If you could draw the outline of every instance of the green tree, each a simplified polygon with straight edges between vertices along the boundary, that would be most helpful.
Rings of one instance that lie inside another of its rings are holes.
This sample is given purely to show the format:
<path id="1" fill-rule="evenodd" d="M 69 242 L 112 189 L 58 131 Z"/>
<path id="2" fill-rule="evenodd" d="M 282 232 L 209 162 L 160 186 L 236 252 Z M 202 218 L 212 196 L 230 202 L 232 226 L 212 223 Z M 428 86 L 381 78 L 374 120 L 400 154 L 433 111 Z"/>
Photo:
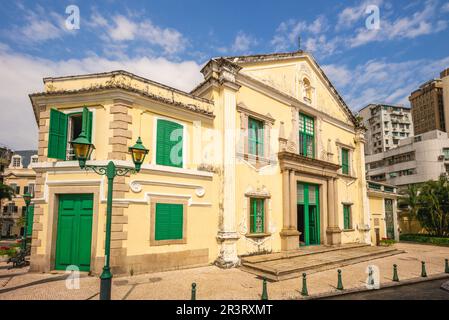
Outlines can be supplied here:
<path id="1" fill-rule="evenodd" d="M 421 186 L 417 201 L 417 210 L 416 215 L 423 228 L 431 235 L 442 237 L 449 236 L 449 181 L 446 177 L 442 176 L 438 181 L 429 181 Z"/>
<path id="2" fill-rule="evenodd" d="M 14 195 L 15 194 L 13 189 L 9 186 L 4 184 L 0 184 L 0 200 L 5 199 L 11 200 Z"/>
<path id="3" fill-rule="evenodd" d="M 411 225 L 413 220 L 417 219 L 418 205 L 418 198 L 419 188 L 415 185 L 409 185 L 407 189 L 405 191 L 403 195 L 404 197 L 399 200 L 398 203 L 399 208 L 405 213 L 408 218 L 409 230 L 411 230 Z"/>

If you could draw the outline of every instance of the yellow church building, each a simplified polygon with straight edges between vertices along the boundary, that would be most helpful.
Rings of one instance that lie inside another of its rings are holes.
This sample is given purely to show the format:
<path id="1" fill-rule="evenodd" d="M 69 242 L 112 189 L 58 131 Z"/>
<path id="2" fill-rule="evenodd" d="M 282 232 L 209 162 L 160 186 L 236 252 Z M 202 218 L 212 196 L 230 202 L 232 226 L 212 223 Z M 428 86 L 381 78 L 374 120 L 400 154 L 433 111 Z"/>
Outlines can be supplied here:
<path id="1" fill-rule="evenodd" d="M 69 143 L 79 135 L 83 122 L 88 125 L 87 137 L 96 147 L 87 164 L 105 165 L 111 159 L 118 167 L 134 168 L 128 149 L 139 137 L 150 151 L 139 173 L 116 178 L 114 183 L 110 264 L 114 273 L 135 273 L 175 269 L 214 263 L 223 267 L 237 266 L 242 256 L 300 249 L 304 246 L 356 243 L 371 244 L 370 217 L 364 162 L 364 130 L 312 56 L 302 51 L 288 53 L 213 58 L 201 70 L 205 80 L 189 93 L 122 71 L 44 79 L 44 92 L 29 95 L 39 128 L 38 163 L 34 165 L 36 175 L 31 270 L 45 272 L 64 269 L 70 265 L 77 265 L 81 270 L 99 274 L 104 262 L 107 179 L 91 171 L 81 170 Z"/>

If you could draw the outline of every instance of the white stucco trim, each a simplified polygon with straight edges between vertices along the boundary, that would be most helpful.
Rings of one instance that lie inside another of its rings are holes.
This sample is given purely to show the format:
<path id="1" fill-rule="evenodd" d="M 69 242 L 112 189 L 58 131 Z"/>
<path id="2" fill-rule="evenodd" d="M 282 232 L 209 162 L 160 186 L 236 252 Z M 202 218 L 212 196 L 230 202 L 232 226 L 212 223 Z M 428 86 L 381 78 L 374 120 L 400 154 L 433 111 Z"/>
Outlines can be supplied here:
<path id="1" fill-rule="evenodd" d="M 187 175 L 192 176 L 205 177 L 212 178 L 214 174 L 210 172 L 202 171 L 194 169 L 190 169 L 173 167 L 164 166 L 152 164 L 142 164 L 140 173 L 150 173 L 154 172 L 171 173 Z M 77 161 L 59 161 L 55 162 L 41 162 L 34 165 L 33 169 L 38 172 L 49 171 L 53 171 L 59 173 L 74 173 L 91 172 L 84 170 L 80 169 Z M 116 166 L 119 166 L 129 168 L 134 168 L 134 165 L 132 161 L 116 160 L 112 160 Z M 91 165 L 106 166 L 110 160 L 90 160 L 92 161 L 87 161 L 87 165 Z"/>
<path id="2" fill-rule="evenodd" d="M 204 196 L 205 192 L 205 188 L 203 186 L 195 184 L 183 183 L 172 182 L 155 180 L 150 180 L 134 179 L 136 180 L 130 180 L 129 185 L 131 189 L 134 193 L 138 193 L 142 191 L 142 185 L 164 186 L 171 187 L 184 188 L 195 189 L 195 192 L 198 197 L 200 197 Z"/>

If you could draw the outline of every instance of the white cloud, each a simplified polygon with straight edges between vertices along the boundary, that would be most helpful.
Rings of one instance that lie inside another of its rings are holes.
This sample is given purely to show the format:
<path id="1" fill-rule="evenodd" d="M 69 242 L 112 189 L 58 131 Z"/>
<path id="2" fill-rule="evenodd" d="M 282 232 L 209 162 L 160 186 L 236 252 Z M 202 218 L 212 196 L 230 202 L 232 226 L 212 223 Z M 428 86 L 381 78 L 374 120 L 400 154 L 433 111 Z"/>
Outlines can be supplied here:
<path id="1" fill-rule="evenodd" d="M 338 15 L 337 23 L 336 28 L 337 30 L 346 29 L 352 27 L 357 22 L 364 22 L 365 12 L 366 8 L 370 5 L 375 5 L 380 7 L 384 0 L 366 0 L 355 6 L 351 7 L 347 7 L 341 11 Z"/>
<path id="2" fill-rule="evenodd" d="M 60 38 L 66 34 L 68 34 L 68 30 L 64 29 L 64 17 L 54 12 L 45 12 L 43 8 L 38 7 L 34 13 L 32 11 L 24 13 L 24 24 L 20 26 L 14 26 L 8 31 L 4 30 L 3 32 L 13 41 L 27 43 L 39 43 Z"/>
<path id="3" fill-rule="evenodd" d="M 234 40 L 234 42 L 231 48 L 232 52 L 248 52 L 252 46 L 254 46 L 258 44 L 258 42 L 255 38 L 250 35 L 247 34 L 242 31 L 239 31 Z"/>
<path id="4" fill-rule="evenodd" d="M 375 41 L 380 41 L 402 39 L 412 39 L 421 36 L 441 32 L 447 28 L 447 21 L 436 19 L 437 13 L 437 5 L 438 3 L 432 0 L 426 1 L 422 10 L 419 10 L 409 16 L 399 17 L 393 21 L 390 21 L 381 15 L 380 26 L 380 30 L 369 30 L 364 27 L 358 28 L 355 35 L 347 40 L 351 48 L 357 47 Z"/>
<path id="5" fill-rule="evenodd" d="M 134 40 L 135 36 L 139 26 L 135 23 L 129 20 L 125 17 L 121 15 L 117 15 L 113 19 L 115 25 L 109 28 L 109 35 L 113 40 L 117 41 Z"/>
<path id="6" fill-rule="evenodd" d="M 331 81 L 333 82 L 348 104 L 353 110 L 357 110 L 370 103 L 380 102 L 409 105 L 408 97 L 412 91 L 416 89 L 424 82 L 439 75 L 439 73 L 449 65 L 449 56 L 438 60 L 432 60 L 422 59 L 399 62 L 390 62 L 384 59 L 372 60 L 356 66 L 352 69 L 347 66 L 334 64 L 322 66 Z"/>
<path id="7" fill-rule="evenodd" d="M 0 44 L 0 69 L 2 70 L 0 98 L 1 113 L 0 122 L 0 142 L 17 149 L 37 148 L 37 129 L 28 94 L 35 92 L 39 92 L 43 90 L 42 78 L 50 76 L 58 76 L 110 71 L 122 69 L 182 90 L 191 90 L 202 78 L 200 71 L 201 66 L 193 61 L 172 62 L 164 58 L 141 57 L 137 58 L 125 58 L 116 60 L 95 56 L 91 56 L 80 60 L 76 59 L 53 61 L 46 59 L 41 59 L 9 51 L 7 46 Z"/>
<path id="8" fill-rule="evenodd" d="M 275 48 L 276 51 L 282 51 L 286 50 L 290 47 L 293 46 L 297 47 L 299 36 L 302 39 L 306 38 L 305 35 L 311 35 L 311 37 L 315 37 L 321 33 L 325 32 L 328 28 L 327 20 L 324 16 L 320 15 L 315 20 L 308 24 L 306 21 L 299 21 L 292 19 L 282 22 L 280 24 L 277 29 L 275 34 L 271 41 L 271 45 Z M 313 44 L 311 43 L 308 45 L 313 46 Z M 320 41 L 319 39 L 315 41 Z"/>
<path id="9" fill-rule="evenodd" d="M 443 5 L 441 8 L 442 11 L 445 12 L 449 12 L 449 2 L 448 2 L 444 4 Z"/>
<path id="10" fill-rule="evenodd" d="M 173 55 L 184 51 L 188 44 L 188 40 L 178 31 L 172 28 L 163 28 L 156 25 L 150 20 L 136 20 L 140 18 L 121 15 L 115 15 L 109 20 L 94 10 L 87 24 L 92 29 L 106 30 L 106 33 L 101 33 L 99 37 L 111 47 L 111 43 L 116 45 L 122 43 L 128 43 L 132 41 L 141 41 L 148 44 L 162 48 L 165 54 Z"/>

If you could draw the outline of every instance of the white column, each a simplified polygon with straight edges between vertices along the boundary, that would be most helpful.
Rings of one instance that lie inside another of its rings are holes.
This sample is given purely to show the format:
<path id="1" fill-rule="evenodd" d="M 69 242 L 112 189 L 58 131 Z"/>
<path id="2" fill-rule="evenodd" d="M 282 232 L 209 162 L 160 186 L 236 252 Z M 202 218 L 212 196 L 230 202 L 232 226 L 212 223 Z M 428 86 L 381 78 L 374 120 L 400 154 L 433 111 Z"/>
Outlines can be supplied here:
<path id="1" fill-rule="evenodd" d="M 222 90 L 223 120 L 223 129 L 224 133 L 223 146 L 223 216 L 221 229 L 218 233 L 218 238 L 221 243 L 220 252 L 216 264 L 222 267 L 228 268 L 233 267 L 239 264 L 239 259 L 237 255 L 237 249 L 236 242 L 239 238 L 236 229 L 236 196 L 235 192 L 236 166 L 236 134 L 237 130 L 236 121 L 236 88 L 231 85 L 229 86 L 225 83 Z"/>
<path id="2" fill-rule="evenodd" d="M 368 195 L 367 192 L 367 188 L 365 164 L 365 156 L 364 152 L 365 146 L 365 142 L 363 132 L 356 132 L 357 138 L 356 136 L 356 140 L 359 146 L 360 164 L 359 162 L 360 171 L 361 187 L 362 185 L 361 192 L 362 202 L 363 218 L 361 222 L 360 220 L 360 225 L 359 229 L 364 240 L 364 243 L 371 244 L 370 228 L 372 228 L 371 223 Z"/>

